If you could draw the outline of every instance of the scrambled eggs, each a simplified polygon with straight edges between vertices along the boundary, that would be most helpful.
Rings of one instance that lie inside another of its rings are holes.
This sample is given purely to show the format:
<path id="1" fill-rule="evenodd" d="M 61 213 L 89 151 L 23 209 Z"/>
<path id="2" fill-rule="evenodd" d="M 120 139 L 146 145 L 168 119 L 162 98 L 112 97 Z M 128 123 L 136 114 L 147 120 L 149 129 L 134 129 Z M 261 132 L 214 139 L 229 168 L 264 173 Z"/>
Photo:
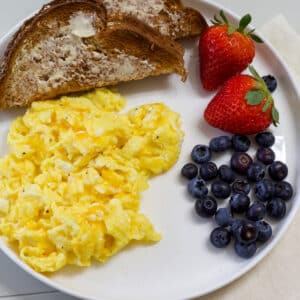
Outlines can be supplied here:
<path id="1" fill-rule="evenodd" d="M 63 97 L 56 101 L 35 102 L 24 116 L 13 122 L 8 137 L 11 153 L 0 160 L 0 212 L 2 216 L 0 224 L 0 233 L 17 244 L 21 258 L 38 272 L 53 272 L 68 264 L 88 267 L 93 259 L 103 262 L 127 245 L 132 240 L 147 242 L 156 242 L 161 238 L 147 217 L 139 212 L 140 192 L 148 188 L 147 179 L 152 176 L 168 170 L 178 159 L 183 134 L 180 127 L 179 115 L 160 103 L 145 105 L 134 109 L 125 114 L 118 113 L 125 105 L 125 99 L 118 94 L 106 89 L 99 89 L 81 96 Z"/>

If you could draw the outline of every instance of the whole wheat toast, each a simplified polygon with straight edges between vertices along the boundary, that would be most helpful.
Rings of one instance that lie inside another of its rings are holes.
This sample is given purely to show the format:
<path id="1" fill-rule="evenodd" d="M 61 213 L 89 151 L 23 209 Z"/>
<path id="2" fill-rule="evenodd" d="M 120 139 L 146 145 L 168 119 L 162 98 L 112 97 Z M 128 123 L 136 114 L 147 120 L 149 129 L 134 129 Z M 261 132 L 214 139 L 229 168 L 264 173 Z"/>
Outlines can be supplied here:
<path id="1" fill-rule="evenodd" d="M 108 18 L 113 20 L 116 15 L 130 15 L 142 21 L 153 28 L 161 32 L 161 34 L 166 35 L 174 39 L 178 39 L 200 35 L 207 26 L 207 22 L 200 12 L 192 8 L 184 6 L 180 0 L 101 0 L 106 7 Z M 58 3 L 63 0 L 55 0 L 54 2 Z"/>
<path id="2" fill-rule="evenodd" d="M 54 98 L 62 94 L 83 91 L 97 87 L 113 85 L 121 82 L 140 79 L 161 74 L 177 73 L 182 76 L 183 81 L 186 77 L 183 58 L 184 50 L 179 44 L 136 19 L 128 16 L 116 16 L 112 19 L 107 19 L 105 7 L 100 0 L 56 0 L 42 8 L 40 12 L 23 25 L 11 41 L 3 58 L 0 71 L 0 109 L 26 106 L 32 102 L 38 100 Z"/>
<path id="3" fill-rule="evenodd" d="M 108 17 L 113 19 L 116 14 L 129 14 L 144 22 L 162 33 L 162 34 L 167 35 L 174 39 L 178 39 L 193 36 L 200 35 L 207 26 L 207 23 L 201 13 L 191 8 L 184 6 L 180 0 L 102 0 L 107 10 Z"/>

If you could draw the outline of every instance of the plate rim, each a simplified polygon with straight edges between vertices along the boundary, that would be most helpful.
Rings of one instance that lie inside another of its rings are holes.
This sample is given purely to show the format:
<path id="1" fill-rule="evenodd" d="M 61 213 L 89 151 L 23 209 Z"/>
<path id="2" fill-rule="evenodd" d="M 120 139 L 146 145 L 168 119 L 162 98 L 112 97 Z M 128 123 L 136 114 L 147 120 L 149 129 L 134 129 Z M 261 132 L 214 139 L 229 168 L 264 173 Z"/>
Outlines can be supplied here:
<path id="1" fill-rule="evenodd" d="M 271 242 L 267 245 L 244 267 L 240 271 L 235 273 L 231 276 L 221 281 L 212 288 L 188 295 L 186 299 L 204 296 L 216 291 L 230 284 L 249 272 L 251 270 L 267 256 L 279 242 L 293 221 L 297 212 L 298 212 L 300 204 L 300 193 L 296 193 L 293 199 L 293 207 L 290 208 L 289 214 L 284 224 L 279 229 L 276 235 Z M 0 250 L 14 263 L 28 274 L 39 281 L 56 290 L 66 294 L 80 299 L 93 300 L 116 300 L 113 298 L 97 298 L 82 295 L 81 293 L 74 291 L 59 284 L 42 274 L 35 271 L 24 262 L 1 240 L 0 243 Z M 297 84 L 296 80 L 287 64 L 280 54 L 264 36 L 259 30 L 255 31 L 263 38 L 264 42 L 268 49 L 268 50 L 272 52 L 280 66 L 288 76 L 287 81 L 289 81 L 296 94 L 296 102 L 300 105 L 300 89 Z M 202 4 L 210 7 L 215 10 L 219 10 L 222 9 L 227 15 L 236 20 L 240 19 L 239 15 L 227 7 L 217 3 L 213 0 L 190 0 L 190 2 L 198 2 L 200 6 Z M 35 15 L 40 10 L 37 10 L 19 22 L 14 26 L 4 35 L 0 39 L 0 48 L 9 41 L 13 35 L 22 25 L 25 21 Z M 296 171 L 296 187 L 300 186 L 300 177 L 298 176 L 299 162 Z M 182 300 L 182 298 L 174 299 L 172 300 Z"/>

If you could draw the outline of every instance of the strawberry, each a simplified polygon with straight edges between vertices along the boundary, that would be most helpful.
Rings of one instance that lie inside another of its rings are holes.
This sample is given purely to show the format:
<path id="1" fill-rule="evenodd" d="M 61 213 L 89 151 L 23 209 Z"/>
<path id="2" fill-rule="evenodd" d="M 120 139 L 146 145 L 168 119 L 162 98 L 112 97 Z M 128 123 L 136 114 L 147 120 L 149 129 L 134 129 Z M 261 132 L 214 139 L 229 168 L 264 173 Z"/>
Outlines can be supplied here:
<path id="1" fill-rule="evenodd" d="M 216 15 L 211 23 L 215 24 L 205 30 L 200 39 L 199 45 L 200 67 L 200 72 L 202 84 L 205 89 L 211 91 L 216 89 L 232 76 L 239 74 L 251 63 L 255 55 L 255 46 L 253 41 L 261 43 L 263 42 L 258 36 L 254 34 L 254 30 L 249 31 L 245 30 L 251 21 L 251 16 L 248 14 L 241 18 L 238 29 L 229 23 L 223 11 L 220 11 L 221 21 Z"/>
<path id="2" fill-rule="evenodd" d="M 208 105 L 204 113 L 205 120 L 212 126 L 234 134 L 254 134 L 262 131 L 269 127 L 272 122 L 276 127 L 279 122 L 279 114 L 274 104 L 274 100 L 271 95 L 264 81 L 263 80 L 251 65 L 249 69 L 253 76 L 247 75 L 237 75 L 231 78 L 222 86 L 220 90 Z"/>

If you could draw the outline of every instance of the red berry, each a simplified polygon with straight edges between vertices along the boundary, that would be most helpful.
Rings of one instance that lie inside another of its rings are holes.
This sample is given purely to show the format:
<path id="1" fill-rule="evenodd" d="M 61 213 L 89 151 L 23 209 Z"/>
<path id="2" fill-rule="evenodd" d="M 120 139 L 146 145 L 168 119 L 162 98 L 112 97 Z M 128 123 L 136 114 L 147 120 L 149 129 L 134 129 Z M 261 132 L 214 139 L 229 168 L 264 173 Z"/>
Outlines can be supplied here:
<path id="1" fill-rule="evenodd" d="M 205 120 L 212 126 L 234 134 L 254 134 L 262 131 L 269 127 L 272 122 L 277 125 L 279 117 L 278 113 L 274 106 L 274 100 L 266 90 L 266 86 L 257 78 L 247 75 L 237 75 L 228 80 L 209 104 L 206 109 L 204 115 Z"/>
<path id="2" fill-rule="evenodd" d="M 222 25 L 220 26 L 214 26 L 206 29 L 201 38 L 199 47 L 200 51 L 200 70 L 201 80 L 204 88 L 208 90 L 215 90 L 228 79 L 233 76 L 241 73 L 253 60 L 255 53 L 255 47 L 253 41 L 249 37 L 237 32 L 230 35 L 228 33 L 228 25 Z"/>
<path id="3" fill-rule="evenodd" d="M 252 31 L 246 31 L 246 27 L 251 21 L 251 16 L 249 15 L 244 16 L 241 20 L 238 29 L 231 24 L 229 24 L 222 10 L 220 13 L 221 21 L 217 16 L 213 22 L 215 25 L 206 29 L 202 35 L 199 42 L 200 72 L 202 84 L 205 89 L 210 90 L 214 90 L 231 77 L 241 73 L 252 62 L 255 55 L 255 46 L 253 41 L 262 42 Z"/>

